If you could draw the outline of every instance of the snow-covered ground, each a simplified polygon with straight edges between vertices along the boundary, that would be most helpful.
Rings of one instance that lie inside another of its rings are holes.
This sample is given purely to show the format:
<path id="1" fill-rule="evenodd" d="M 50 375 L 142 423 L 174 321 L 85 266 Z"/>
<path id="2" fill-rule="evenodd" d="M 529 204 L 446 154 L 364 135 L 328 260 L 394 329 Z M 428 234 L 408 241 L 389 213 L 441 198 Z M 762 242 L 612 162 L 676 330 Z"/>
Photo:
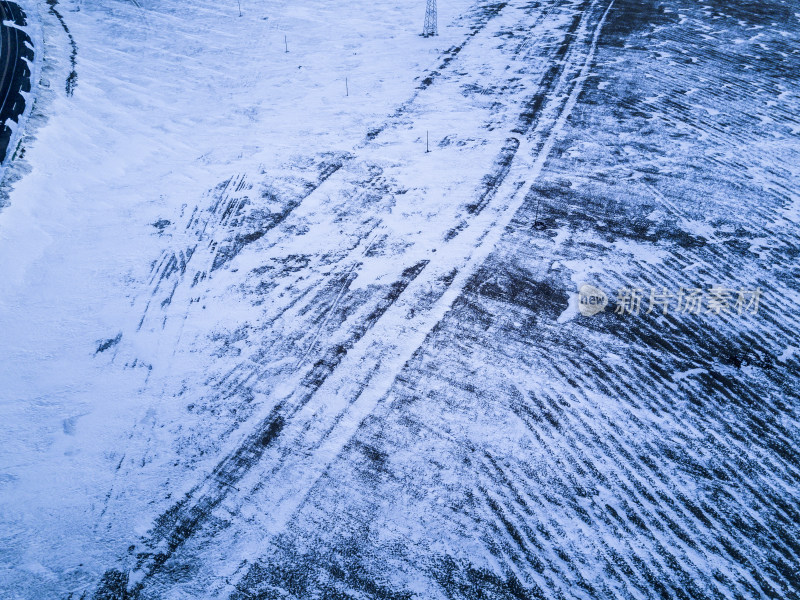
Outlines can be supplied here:
<path id="1" fill-rule="evenodd" d="M 440 1 L 438 38 L 420 38 L 425 3 L 286 1 L 236 3 L 87 0 L 34 4 L 24 5 L 40 44 L 37 100 L 23 139 L 24 155 L 5 176 L 6 205 L 0 212 L 0 596 L 12 598 L 431 598 L 791 598 L 798 594 L 800 556 L 798 266 L 800 206 L 800 9 L 790 2 L 646 0 Z M 729 312 L 680 312 L 675 304 L 682 289 L 728 287 Z M 586 282 L 606 291 L 612 302 L 601 315 L 580 315 L 578 289 Z M 623 287 L 642 292 L 640 314 L 615 314 Z M 669 315 L 647 311 L 651 292 L 672 295 Z M 734 305 L 759 290 L 760 307 Z"/>

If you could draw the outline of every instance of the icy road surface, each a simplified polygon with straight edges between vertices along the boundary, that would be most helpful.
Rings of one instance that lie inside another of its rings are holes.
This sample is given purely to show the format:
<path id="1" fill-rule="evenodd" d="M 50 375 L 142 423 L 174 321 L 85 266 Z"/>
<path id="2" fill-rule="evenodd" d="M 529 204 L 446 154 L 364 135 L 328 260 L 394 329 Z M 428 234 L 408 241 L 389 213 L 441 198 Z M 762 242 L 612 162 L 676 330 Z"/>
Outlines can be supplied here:
<path id="1" fill-rule="evenodd" d="M 44 32 L 43 84 L 0 211 L 0 424 L 0 595 L 11 598 L 408 598 L 431 599 L 570 598 L 798 598 L 800 591 L 799 321 L 800 171 L 800 6 L 789 1 L 580 0 L 440 2 L 438 39 L 419 37 L 424 7 L 360 0 L 257 3 L 212 2 L 75 0 L 22 7 Z M 607 310 L 589 317 L 580 313 L 578 289 L 585 282 L 608 294 Z"/>

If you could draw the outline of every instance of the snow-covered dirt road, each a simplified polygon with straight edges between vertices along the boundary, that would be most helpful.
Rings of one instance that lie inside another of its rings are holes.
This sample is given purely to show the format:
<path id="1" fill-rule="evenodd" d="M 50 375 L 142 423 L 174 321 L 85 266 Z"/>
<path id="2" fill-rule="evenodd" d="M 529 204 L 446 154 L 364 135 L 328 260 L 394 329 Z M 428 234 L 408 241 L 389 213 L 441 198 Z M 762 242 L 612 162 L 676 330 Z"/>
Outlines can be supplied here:
<path id="1" fill-rule="evenodd" d="M 59 21 L 43 11 L 45 33 L 62 36 L 49 68 L 79 82 L 70 95 L 52 95 L 25 158 L 31 171 L 16 183 L 0 219 L 0 241 L 8 290 L 3 297 L 2 416 L 10 435 L 2 456 L 3 541 L 2 588 L 10 597 L 185 598 L 791 598 L 799 593 L 798 332 L 799 112 L 800 13 L 788 3 L 592 0 L 456 3 L 440 6 L 440 38 L 420 39 L 421 14 L 391 5 L 309 3 L 231 7 L 213 4 L 82 2 L 60 5 Z M 586 317 L 578 291 L 587 283 L 610 297 L 606 311 Z"/>

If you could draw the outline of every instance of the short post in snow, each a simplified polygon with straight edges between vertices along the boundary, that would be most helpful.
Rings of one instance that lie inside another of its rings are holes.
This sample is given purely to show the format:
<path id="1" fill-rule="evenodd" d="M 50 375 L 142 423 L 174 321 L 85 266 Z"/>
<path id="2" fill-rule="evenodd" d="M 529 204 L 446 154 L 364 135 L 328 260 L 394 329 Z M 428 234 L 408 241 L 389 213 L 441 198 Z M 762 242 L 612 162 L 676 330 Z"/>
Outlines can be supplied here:
<path id="1" fill-rule="evenodd" d="M 241 1 L 239 0 L 237 0 L 239 11 L 239 17 L 242 17 L 241 5 Z"/>
<path id="2" fill-rule="evenodd" d="M 536 208 L 534 221 L 533 225 L 534 229 L 543 230 L 547 227 L 543 222 L 539 221 L 538 218 L 539 211 L 541 200 L 541 195 L 539 195 L 537 200 L 537 204 Z"/>
<path id="3" fill-rule="evenodd" d="M 284 38 L 285 44 L 285 53 L 288 53 L 288 44 L 287 37 L 285 34 Z"/>
<path id="4" fill-rule="evenodd" d="M 348 79 L 346 76 L 345 80 L 346 86 L 346 96 L 350 97 L 349 96 L 349 90 Z"/>
<path id="5" fill-rule="evenodd" d="M 429 133 L 426 129 L 426 153 L 428 153 L 430 152 L 429 145 Z"/>

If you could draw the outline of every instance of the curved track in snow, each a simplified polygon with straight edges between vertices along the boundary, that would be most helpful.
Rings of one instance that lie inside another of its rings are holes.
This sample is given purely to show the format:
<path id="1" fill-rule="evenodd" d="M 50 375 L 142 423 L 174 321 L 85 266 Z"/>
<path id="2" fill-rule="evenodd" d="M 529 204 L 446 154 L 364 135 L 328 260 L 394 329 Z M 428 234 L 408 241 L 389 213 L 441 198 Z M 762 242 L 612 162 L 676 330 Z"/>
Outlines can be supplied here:
<path id="1" fill-rule="evenodd" d="M 157 521 L 153 536 L 137 547 L 140 558 L 133 580 L 138 594 L 161 594 L 172 562 L 180 557 L 195 536 L 201 536 L 210 516 L 232 495 L 247 494 L 255 481 L 267 496 L 258 501 L 270 505 L 268 535 L 279 535 L 311 489 L 388 390 L 401 370 L 452 306 L 525 200 L 524 188 L 533 185 L 575 104 L 589 73 L 603 26 L 614 0 L 576 3 L 573 15 L 549 25 L 549 11 L 532 11 L 533 25 L 528 36 L 510 41 L 517 47 L 514 60 L 524 63 L 529 55 L 542 50 L 532 36 L 549 26 L 558 41 L 544 50 L 547 69 L 540 73 L 539 84 L 522 104 L 523 110 L 511 124 L 508 138 L 475 201 L 468 203 L 462 217 L 448 228 L 431 255 L 408 266 L 371 313 L 354 329 L 344 347 L 315 335 L 297 366 L 302 377 L 296 386 L 274 399 L 275 409 L 255 427 L 234 452 L 225 457 L 211 475 Z M 185 273 L 199 253 L 195 246 L 180 259 L 165 264 L 165 273 Z M 236 199 L 218 202 L 211 214 L 220 214 L 223 224 L 237 213 Z M 370 134 L 368 143 L 347 160 L 368 161 L 372 142 L 391 127 L 391 121 L 382 131 Z M 239 541 L 226 551 L 229 558 L 248 555 L 239 545 L 249 537 L 245 531 L 228 535 Z M 354 265 L 372 248 L 366 239 L 351 256 Z M 244 188 L 244 180 L 226 182 L 221 197 Z M 419 94 L 436 90 L 436 82 L 425 80 Z M 206 273 L 212 271 L 220 260 L 211 257 Z M 347 289 L 349 277 L 345 275 L 342 291 Z M 451 68 L 458 68 L 458 56 L 453 61 Z M 231 573 L 228 581 L 243 576 Z M 165 278 L 159 277 L 155 292 Z M 320 185 L 338 169 L 320 180 Z M 199 272 L 194 281 L 205 276 Z"/>

